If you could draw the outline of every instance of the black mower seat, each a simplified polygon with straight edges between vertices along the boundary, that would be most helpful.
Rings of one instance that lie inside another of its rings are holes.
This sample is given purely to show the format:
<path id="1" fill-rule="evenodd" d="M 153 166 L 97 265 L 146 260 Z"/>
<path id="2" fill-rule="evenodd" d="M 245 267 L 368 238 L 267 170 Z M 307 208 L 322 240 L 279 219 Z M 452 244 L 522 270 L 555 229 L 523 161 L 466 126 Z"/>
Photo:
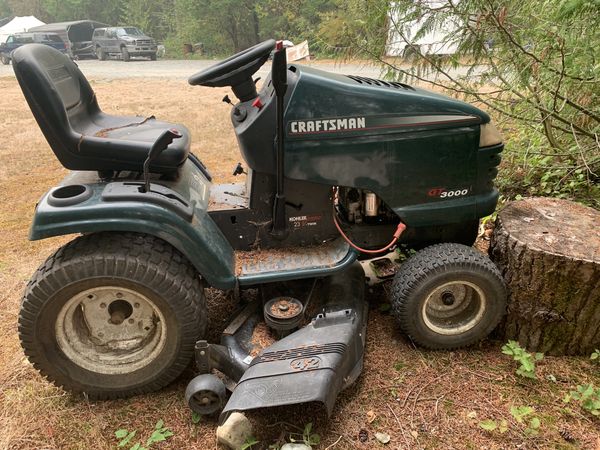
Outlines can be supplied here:
<path id="1" fill-rule="evenodd" d="M 28 44 L 15 50 L 12 57 L 15 74 L 27 101 L 42 131 L 55 154 L 64 167 L 74 170 L 119 170 L 142 171 L 142 166 L 153 143 L 164 130 L 176 128 L 183 136 L 176 140 L 150 165 L 150 171 L 156 173 L 173 173 L 185 161 L 189 153 L 190 137 L 188 130 L 182 125 L 159 121 L 153 117 L 110 116 L 101 111 L 92 88 L 78 67 L 69 57 L 50 47 L 42 44 Z"/>

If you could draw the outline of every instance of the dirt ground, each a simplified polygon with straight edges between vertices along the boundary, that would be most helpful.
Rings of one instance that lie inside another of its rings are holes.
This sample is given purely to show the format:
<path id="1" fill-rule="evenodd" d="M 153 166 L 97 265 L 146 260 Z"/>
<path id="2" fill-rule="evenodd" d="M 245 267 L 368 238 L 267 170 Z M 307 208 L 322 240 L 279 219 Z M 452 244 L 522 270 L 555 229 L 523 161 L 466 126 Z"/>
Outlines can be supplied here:
<path id="1" fill-rule="evenodd" d="M 516 364 L 500 352 L 501 342 L 489 341 L 474 349 L 449 352 L 430 352 L 417 349 L 398 330 L 387 310 L 388 297 L 385 286 L 370 293 L 371 307 L 364 372 L 356 384 L 341 394 L 329 421 L 318 408 L 295 408 L 250 414 L 257 427 L 258 449 L 282 442 L 310 421 L 321 438 L 318 449 L 360 449 L 385 448 L 374 438 L 376 431 L 390 434 L 390 442 L 384 447 L 396 449 L 445 448 L 467 449 L 562 448 L 600 449 L 600 422 L 574 404 L 565 405 L 561 399 L 578 384 L 600 383 L 600 366 L 585 358 L 546 358 L 538 364 L 538 380 L 526 380 L 515 375 Z M 215 448 L 215 419 L 203 419 L 195 425 L 183 398 L 184 387 L 194 373 L 189 369 L 177 382 L 160 392 L 119 401 L 93 402 L 68 394 L 46 382 L 24 358 L 17 339 L 16 326 L 20 297 L 28 279 L 38 265 L 69 237 L 30 242 L 26 239 L 36 200 L 67 173 L 54 157 L 32 117 L 14 78 L 0 78 L 0 307 L 0 424 L 0 449 L 105 449 L 117 447 L 116 429 L 135 430 L 144 441 L 160 418 L 175 434 L 165 442 L 152 448 L 170 449 Z M 92 83 L 103 109 L 112 113 L 150 115 L 188 125 L 193 136 L 193 151 L 208 165 L 217 182 L 232 181 L 231 173 L 239 158 L 228 118 L 229 107 L 220 101 L 227 90 L 191 87 L 183 81 L 156 80 L 144 81 L 119 80 Z M 210 336 L 214 340 L 225 326 L 233 300 L 219 291 L 209 290 Z M 541 421 L 540 434 L 527 438 L 524 425 L 516 422 L 509 413 L 510 406 L 532 406 Z M 508 432 L 485 432 L 478 425 L 483 419 L 508 420 Z"/>

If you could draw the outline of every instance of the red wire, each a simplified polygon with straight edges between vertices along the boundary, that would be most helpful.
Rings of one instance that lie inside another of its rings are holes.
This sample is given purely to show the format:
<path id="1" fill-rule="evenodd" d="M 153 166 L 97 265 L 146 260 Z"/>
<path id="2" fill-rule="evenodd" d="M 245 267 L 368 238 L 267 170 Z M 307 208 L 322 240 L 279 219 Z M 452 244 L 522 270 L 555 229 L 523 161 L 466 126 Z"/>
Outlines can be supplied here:
<path id="1" fill-rule="evenodd" d="M 339 232 L 344 239 L 350 246 L 359 251 L 364 253 L 371 254 L 375 254 L 383 252 L 387 250 L 393 246 L 406 228 L 405 224 L 401 222 L 399 223 L 397 228 L 393 235 L 393 239 L 388 245 L 383 248 L 376 250 L 369 250 L 359 247 L 352 242 L 343 231 L 340 226 L 337 220 L 335 208 L 334 207 L 333 216 L 333 220 L 336 227 Z"/>

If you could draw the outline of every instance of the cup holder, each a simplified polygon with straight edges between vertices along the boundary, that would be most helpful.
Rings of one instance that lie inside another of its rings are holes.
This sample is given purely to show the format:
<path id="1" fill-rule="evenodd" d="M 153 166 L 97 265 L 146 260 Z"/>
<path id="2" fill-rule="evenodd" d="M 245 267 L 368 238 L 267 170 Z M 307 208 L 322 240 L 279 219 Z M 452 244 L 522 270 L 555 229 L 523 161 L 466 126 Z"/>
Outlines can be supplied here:
<path id="1" fill-rule="evenodd" d="M 91 189 L 87 185 L 77 184 L 72 185 L 66 185 L 53 190 L 48 197 L 48 203 L 53 206 L 59 207 L 75 205 L 84 201 L 91 197 L 92 193 Z"/>

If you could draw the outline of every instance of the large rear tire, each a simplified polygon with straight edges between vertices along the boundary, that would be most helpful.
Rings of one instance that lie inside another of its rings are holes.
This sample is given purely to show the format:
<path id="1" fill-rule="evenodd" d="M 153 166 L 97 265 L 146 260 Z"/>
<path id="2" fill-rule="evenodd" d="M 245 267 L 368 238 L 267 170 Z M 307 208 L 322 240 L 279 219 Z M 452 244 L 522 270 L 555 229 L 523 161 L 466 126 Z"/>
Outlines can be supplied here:
<path id="1" fill-rule="evenodd" d="M 491 260 L 473 248 L 459 244 L 438 244 L 419 251 L 401 266 L 394 279 L 392 296 L 393 310 L 401 329 L 416 343 L 429 349 L 452 349 L 471 345 L 486 337 L 498 324 L 506 310 L 506 288 L 501 274 Z"/>
<path id="2" fill-rule="evenodd" d="M 130 233 L 98 233 L 78 238 L 58 250 L 36 272 L 25 291 L 18 323 L 19 336 L 25 353 L 36 369 L 54 383 L 70 391 L 86 393 L 90 398 L 99 399 L 123 398 L 160 389 L 175 379 L 185 368 L 193 355 L 195 342 L 203 336 L 207 325 L 207 313 L 203 289 L 198 275 L 187 259 L 169 244 L 153 236 Z"/>

